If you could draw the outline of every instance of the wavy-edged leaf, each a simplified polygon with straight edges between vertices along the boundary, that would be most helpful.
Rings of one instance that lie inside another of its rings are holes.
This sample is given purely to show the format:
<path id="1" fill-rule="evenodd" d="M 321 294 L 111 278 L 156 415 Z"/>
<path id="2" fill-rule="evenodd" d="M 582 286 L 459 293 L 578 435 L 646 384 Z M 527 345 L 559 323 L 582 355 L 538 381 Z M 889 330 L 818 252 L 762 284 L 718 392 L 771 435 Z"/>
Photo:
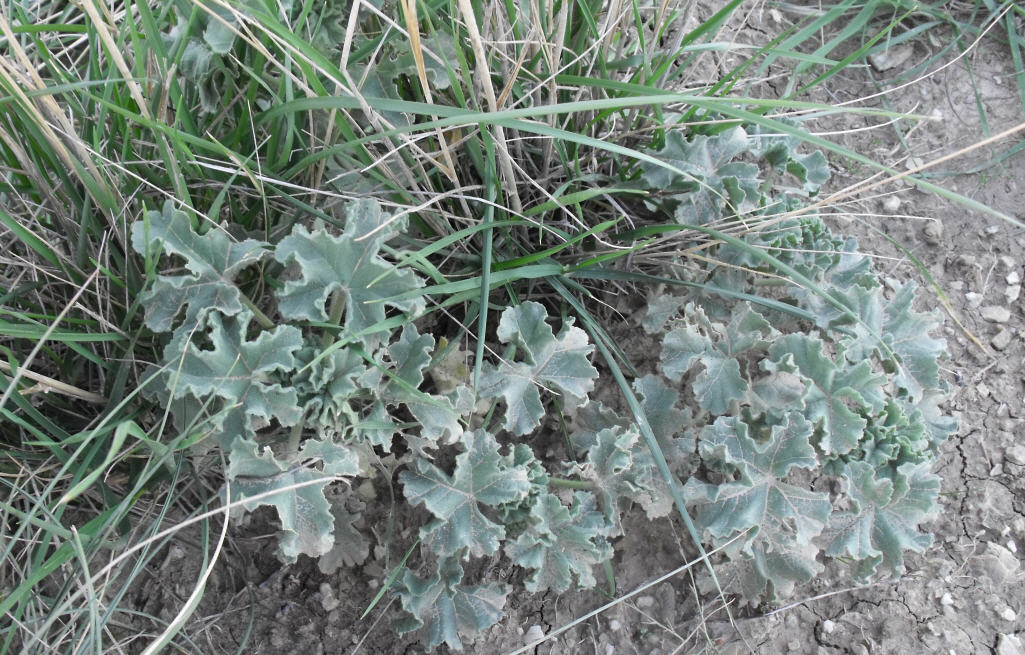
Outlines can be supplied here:
<path id="1" fill-rule="evenodd" d="M 330 551 L 334 544 L 334 520 L 330 504 L 324 494 L 325 487 L 339 477 L 356 475 L 359 471 L 359 459 L 355 451 L 342 444 L 316 440 L 307 441 L 295 461 L 279 461 L 267 447 L 262 450 L 255 441 L 237 438 L 232 445 L 227 473 L 233 500 L 242 500 L 268 492 L 275 492 L 268 496 L 243 503 L 242 507 L 250 511 L 265 504 L 276 508 L 281 524 L 279 556 L 285 563 L 294 563 L 300 554 L 317 557 Z M 305 461 L 314 462 L 315 469 L 302 465 Z"/>
<path id="2" fill-rule="evenodd" d="M 360 519 L 360 514 L 367 505 L 350 491 L 342 496 L 330 499 L 331 511 L 334 521 L 333 539 L 335 543 L 330 550 L 318 558 L 318 568 L 322 573 L 330 574 L 343 567 L 348 568 L 360 565 L 364 562 L 369 554 L 369 544 L 354 524 Z"/>
<path id="3" fill-rule="evenodd" d="M 685 315 L 689 320 L 687 325 L 669 332 L 664 339 L 661 357 L 663 370 L 670 379 L 679 380 L 698 361 L 704 369 L 694 379 L 692 388 L 701 408 L 714 414 L 723 414 L 729 409 L 731 402 L 742 399 L 748 391 L 748 383 L 742 374 L 737 356 L 757 346 L 764 346 L 766 339 L 773 331 L 769 323 L 746 303 L 735 305 L 728 324 L 724 325 L 710 321 L 702 309 L 690 303 L 685 309 Z"/>
<path id="4" fill-rule="evenodd" d="M 245 268 L 260 261 L 266 253 L 267 243 L 250 239 L 235 243 L 224 231 L 216 228 L 201 236 L 193 230 L 188 216 L 183 212 L 176 210 L 172 201 L 168 200 L 161 211 L 147 212 L 148 230 L 145 222 L 136 222 L 132 227 L 132 246 L 142 255 L 152 248 L 162 248 L 165 254 L 183 257 L 188 274 L 178 275 L 159 275 L 151 288 L 139 298 L 146 309 L 146 325 L 155 332 L 170 332 L 176 318 L 184 307 L 186 313 L 176 331 L 176 338 L 186 335 L 196 328 L 207 314 L 215 311 L 225 316 L 233 316 L 243 311 L 242 295 L 235 285 L 235 278 Z"/>
<path id="5" fill-rule="evenodd" d="M 895 383 L 907 393 L 909 400 L 916 402 L 922 399 L 926 392 L 940 388 L 938 360 L 947 355 L 945 340 L 930 338 L 929 333 L 939 325 L 940 319 L 936 312 L 929 314 L 916 313 L 911 309 L 914 298 L 914 283 L 910 281 L 898 287 L 894 296 L 885 307 L 884 338 L 900 359 L 900 365 L 895 375 Z"/>
<path id="6" fill-rule="evenodd" d="M 511 458 L 499 454 L 499 445 L 492 435 L 482 430 L 464 433 L 462 440 L 465 451 L 456 457 L 455 471 L 451 476 L 422 458 L 415 459 L 411 468 L 402 472 L 399 477 L 407 499 L 413 506 L 423 504 L 436 518 L 421 530 L 421 535 L 434 551 L 444 558 L 466 547 L 473 556 L 489 555 L 497 551 L 501 540 L 505 538 L 505 528 L 485 516 L 481 510 L 482 506 L 495 506 L 523 499 L 529 491 L 528 470 L 525 464 L 515 465 Z"/>
<path id="7" fill-rule="evenodd" d="M 939 477 L 929 472 L 931 463 L 907 464 L 900 466 L 894 478 L 877 477 L 877 470 L 866 462 L 854 461 L 848 463 L 846 473 L 846 490 L 853 506 L 853 512 L 834 512 L 822 537 L 826 554 L 835 557 L 848 556 L 858 561 L 855 573 L 859 579 L 866 579 L 874 573 L 881 562 L 890 573 L 900 576 L 904 571 L 903 552 L 908 549 L 921 553 L 932 544 L 932 536 L 918 531 L 919 524 L 930 519 L 938 509 L 937 500 L 940 488 Z"/>
<path id="8" fill-rule="evenodd" d="M 547 313 L 543 305 L 533 302 L 527 302 L 507 309 L 502 314 L 497 332 L 502 343 L 515 343 L 524 362 L 502 362 L 497 366 L 486 364 L 477 389 L 480 398 L 502 397 L 506 402 L 505 428 L 517 435 L 526 434 L 538 426 L 544 413 L 539 387 L 551 387 L 578 401 L 583 400 L 593 387 L 598 371 L 589 363 L 588 356 L 593 350 L 584 331 L 567 322 L 557 337 L 546 321 Z"/>
<path id="9" fill-rule="evenodd" d="M 290 235 L 284 238 L 276 248 L 275 259 L 284 264 L 294 263 L 299 270 L 300 279 L 288 280 L 278 294 L 279 310 L 285 318 L 326 322 L 329 317 L 326 306 L 329 296 L 335 292 L 343 294 L 345 311 L 343 324 L 348 334 L 358 333 L 384 320 L 387 305 L 415 317 L 424 307 L 423 299 L 388 300 L 394 296 L 421 288 L 424 284 L 411 269 L 401 269 L 382 258 L 379 253 L 382 243 L 402 226 L 402 221 L 392 221 L 391 217 L 383 213 L 375 201 L 362 200 L 349 203 L 346 208 L 346 226 L 343 235 L 334 236 L 322 229 L 309 232 L 304 226 L 297 224 Z M 372 349 L 380 339 L 378 335 L 369 334 L 362 337 L 363 344 Z"/>
<path id="10" fill-rule="evenodd" d="M 706 459 L 737 472 L 739 480 L 716 485 L 690 478 L 684 488 L 684 495 L 694 510 L 694 522 L 711 536 L 716 544 L 723 543 L 736 534 L 750 530 L 737 556 L 747 561 L 749 580 L 744 585 L 760 594 L 768 587 L 769 596 L 789 594 L 795 584 L 808 581 L 823 569 L 816 559 L 818 550 L 811 542 L 822 530 L 833 508 L 828 496 L 785 481 L 793 468 L 816 469 L 818 460 L 811 442 L 812 426 L 800 413 L 787 414 L 782 424 L 771 427 L 769 439 L 757 442 L 749 433 L 749 425 L 734 417 L 721 417 L 701 432 L 700 448 Z"/>
<path id="11" fill-rule="evenodd" d="M 222 446 L 227 446 L 235 436 L 252 437 L 254 430 L 254 419 L 273 420 L 284 426 L 295 425 L 302 417 L 295 387 L 281 385 L 278 376 L 293 370 L 296 362 L 295 355 L 303 345 L 299 329 L 289 326 L 279 326 L 272 330 L 263 332 L 254 340 L 248 340 L 246 333 L 253 314 L 245 311 L 231 317 L 223 317 L 215 312 L 207 315 L 205 322 L 211 349 L 201 349 L 194 343 L 186 343 L 183 351 L 172 356 L 174 368 L 165 374 L 175 399 L 190 394 L 199 400 L 215 396 L 223 400 L 223 406 L 227 408 L 218 438 Z"/>
<path id="12" fill-rule="evenodd" d="M 471 641 L 481 632 L 499 621 L 503 615 L 503 610 L 510 586 L 500 583 L 473 586 L 461 584 L 464 571 L 457 556 L 442 558 L 434 575 L 425 579 L 417 576 L 407 569 L 397 581 L 396 592 L 407 615 L 392 623 L 397 632 L 401 634 L 424 628 L 427 651 L 431 651 L 437 646 L 444 643 L 454 650 L 462 651 L 464 639 Z"/>
<path id="13" fill-rule="evenodd" d="M 863 415 L 881 410 L 882 386 L 886 380 L 885 376 L 873 373 L 867 360 L 853 367 L 843 368 L 825 354 L 825 344 L 819 339 L 802 334 L 789 334 L 775 341 L 769 349 L 769 355 L 779 370 L 797 372 L 812 383 L 804 399 L 806 417 L 820 427 L 820 447 L 828 454 L 844 454 L 856 447 L 863 436 L 867 423 Z"/>
<path id="14" fill-rule="evenodd" d="M 545 492 L 535 498 L 530 511 L 531 527 L 519 536 L 517 540 L 506 544 L 505 552 L 517 565 L 533 570 L 524 586 L 533 593 L 549 590 L 562 593 L 568 590 L 575 579 L 580 588 L 590 588 L 597 584 L 592 572 L 593 565 L 609 560 L 613 549 L 604 537 L 608 526 L 602 513 L 596 510 L 595 497 L 589 493 L 578 491 L 573 494 L 572 506 L 567 507 L 553 494 Z"/>

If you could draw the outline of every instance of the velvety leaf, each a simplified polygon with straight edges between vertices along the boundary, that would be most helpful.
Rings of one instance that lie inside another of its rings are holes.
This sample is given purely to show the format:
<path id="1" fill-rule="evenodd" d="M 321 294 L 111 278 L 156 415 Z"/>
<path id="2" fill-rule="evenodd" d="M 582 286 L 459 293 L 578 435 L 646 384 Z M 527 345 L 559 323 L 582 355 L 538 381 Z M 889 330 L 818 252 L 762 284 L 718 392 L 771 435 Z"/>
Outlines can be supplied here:
<path id="1" fill-rule="evenodd" d="M 828 454 L 845 454 L 857 446 L 868 424 L 862 414 L 872 411 L 872 403 L 881 398 L 881 389 L 886 377 L 872 373 L 867 361 L 849 370 L 844 370 L 834 361 L 825 355 L 825 346 L 821 340 L 802 334 L 791 334 L 778 339 L 769 349 L 770 358 L 777 363 L 788 362 L 793 365 L 793 370 L 813 382 L 805 398 L 805 417 L 819 425 L 821 432 L 820 447 Z M 849 404 L 862 411 L 858 413 L 849 408 Z"/>
<path id="2" fill-rule="evenodd" d="M 695 440 L 688 429 L 691 419 L 689 410 L 679 410 L 676 406 L 679 401 L 679 395 L 677 391 L 663 383 L 660 376 L 647 375 L 635 380 L 632 386 L 640 397 L 641 407 L 655 437 L 666 458 L 672 464 L 693 450 Z"/>
<path id="3" fill-rule="evenodd" d="M 254 340 L 248 340 L 245 333 L 253 315 L 246 311 L 232 317 L 222 317 L 214 312 L 205 318 L 211 349 L 201 349 L 193 343 L 186 344 L 183 352 L 173 356 L 172 360 L 178 362 L 176 370 L 168 373 L 170 385 L 176 398 L 188 393 L 199 399 L 217 396 L 239 416 L 237 425 L 242 426 L 247 435 L 252 436 L 254 418 L 274 419 L 284 426 L 294 425 L 302 416 L 295 387 L 282 385 L 273 374 L 284 374 L 294 369 L 296 352 L 303 346 L 300 330 L 290 326 L 282 326 L 263 332 Z"/>
<path id="4" fill-rule="evenodd" d="M 150 289 L 142 294 L 140 300 L 146 308 L 146 325 L 156 332 L 170 332 L 179 313 L 184 307 L 185 315 L 176 332 L 179 337 L 193 331 L 205 315 L 215 311 L 225 316 L 234 316 L 243 310 L 241 295 L 234 282 L 237 275 L 246 267 L 256 263 L 266 254 L 266 243 L 249 239 L 235 243 L 218 227 L 201 236 L 193 231 L 189 218 L 185 213 L 174 209 L 173 201 L 167 200 L 161 212 L 153 211 L 147 213 L 148 227 L 142 222 L 136 222 L 132 227 L 132 245 L 137 252 L 144 254 L 150 249 L 162 249 L 165 254 L 183 257 L 188 274 L 172 276 L 160 274 Z"/>
<path id="5" fill-rule="evenodd" d="M 587 358 L 593 349 L 584 331 L 569 324 L 565 325 L 557 337 L 546 321 L 547 313 L 543 305 L 533 302 L 527 302 L 503 311 L 498 328 L 498 336 L 502 342 L 515 344 L 524 362 L 501 362 L 498 366 L 486 365 L 477 390 L 480 398 L 501 397 L 506 401 L 505 428 L 517 435 L 526 434 L 538 426 L 544 411 L 539 392 L 540 387 L 549 386 L 577 401 L 583 400 L 591 389 L 598 374 Z"/>
<path id="6" fill-rule="evenodd" d="M 505 529 L 488 518 L 481 511 L 482 506 L 494 506 L 519 500 L 525 497 L 530 487 L 526 466 L 512 466 L 510 459 L 499 454 L 499 445 L 491 435 L 482 430 L 465 433 L 463 437 L 465 452 L 457 456 L 455 470 L 451 476 L 422 458 L 415 459 L 411 467 L 399 475 L 407 499 L 413 506 L 422 504 L 437 518 L 421 530 L 421 535 L 436 553 L 447 557 L 466 547 L 472 556 L 480 556 L 494 553 L 505 536 Z"/>
<path id="7" fill-rule="evenodd" d="M 737 481 L 714 485 L 691 478 L 684 487 L 685 498 L 694 509 L 693 519 L 719 545 L 738 533 L 749 531 L 739 556 L 750 559 L 753 588 L 761 589 L 770 584 L 769 592 L 789 593 L 795 583 L 808 581 L 823 568 L 816 562 L 817 549 L 811 546 L 811 540 L 821 532 L 832 509 L 828 496 L 787 482 L 787 475 L 794 468 L 815 469 L 818 465 L 816 453 L 810 442 L 813 426 L 798 413 L 790 413 L 781 425 L 772 426 L 767 441 L 760 443 L 751 437 L 747 424 L 733 417 L 721 417 L 702 431 L 699 447 L 707 459 L 733 469 L 739 476 Z"/>
<path id="8" fill-rule="evenodd" d="M 334 519 L 334 529 L 333 534 L 334 544 L 331 549 L 318 559 L 318 568 L 322 573 L 331 574 L 343 567 L 348 568 L 360 565 L 364 562 L 369 554 L 369 544 L 354 524 L 359 518 L 359 514 L 365 508 L 365 504 L 350 492 L 344 496 L 330 499 L 332 515 Z M 356 513 L 350 513 L 348 506 L 356 506 Z"/>
<path id="9" fill-rule="evenodd" d="M 651 335 L 661 332 L 670 319 L 675 316 L 687 301 L 686 296 L 678 296 L 663 294 L 650 299 L 641 320 L 641 325 L 647 334 Z"/>
<path id="10" fill-rule="evenodd" d="M 940 388 L 938 360 L 947 355 L 945 340 L 929 338 L 929 332 L 936 328 L 940 320 L 936 314 L 922 314 L 913 312 L 914 284 L 909 282 L 899 287 L 885 308 L 884 338 L 899 357 L 899 366 L 895 378 L 896 384 L 906 392 L 911 401 L 920 400 L 926 391 Z"/>
<path id="11" fill-rule="evenodd" d="M 272 505 L 277 511 L 282 527 L 279 546 L 279 556 L 285 563 L 294 563 L 300 554 L 317 557 L 330 551 L 334 543 L 333 531 L 334 523 L 330 505 L 324 495 L 325 486 L 340 476 L 351 476 L 359 473 L 359 461 L 354 451 L 341 444 L 311 440 L 306 443 L 297 458 L 298 462 L 312 460 L 319 463 L 319 470 L 299 465 L 295 462 L 278 460 L 269 449 L 261 450 L 252 440 L 236 439 L 231 449 L 228 473 L 232 501 L 246 499 L 263 493 L 274 492 L 267 496 L 243 503 L 242 507 L 251 511 L 262 505 Z M 294 485 L 309 483 L 298 487 Z"/>
<path id="12" fill-rule="evenodd" d="M 674 197 L 680 204 L 676 214 L 680 222 L 690 224 L 706 224 L 720 219 L 725 214 L 731 215 L 745 213 L 757 208 L 761 196 L 759 175 L 760 171 L 758 165 L 734 160 L 752 147 L 744 128 L 736 127 L 713 136 L 698 135 L 688 141 L 681 130 L 667 132 L 665 145 L 662 150 L 651 152 L 653 156 L 687 174 L 683 175 L 650 163 L 642 164 L 642 178 L 650 189 L 686 191 Z"/>
<path id="13" fill-rule="evenodd" d="M 510 589 L 508 585 L 497 583 L 475 586 L 460 584 L 463 576 L 463 570 L 458 557 L 448 557 L 439 561 L 439 570 L 432 576 L 425 579 L 417 576 L 407 569 L 399 579 L 396 592 L 407 615 L 394 623 L 394 627 L 401 634 L 424 628 L 427 651 L 443 643 L 458 651 L 463 649 L 463 638 L 471 641 L 481 632 L 499 621 L 503 615 L 503 608 Z"/>
<path id="14" fill-rule="evenodd" d="M 563 593 L 569 589 L 575 579 L 580 588 L 592 588 L 596 582 L 592 572 L 593 566 L 610 558 L 613 550 L 603 536 L 608 527 L 601 512 L 596 511 L 594 495 L 579 491 L 574 493 L 572 506 L 567 508 L 555 495 L 546 492 L 536 497 L 529 514 L 534 524 L 514 542 L 506 543 L 505 552 L 517 565 L 534 570 L 525 583 L 526 588 L 534 593 L 551 589 L 557 593 Z"/>
<path id="15" fill-rule="evenodd" d="M 940 479 L 929 472 L 930 463 L 906 464 L 900 467 L 894 479 L 878 478 L 875 469 L 867 463 L 854 461 L 847 464 L 847 494 L 853 504 L 853 512 L 834 512 L 823 535 L 826 554 L 836 557 L 848 556 L 859 561 L 857 572 L 862 580 L 873 574 L 880 562 L 889 572 L 899 576 L 904 572 L 903 550 L 922 552 L 932 544 L 932 536 L 919 531 L 918 524 L 931 518 L 939 508 L 936 502 L 940 487 Z"/>
<path id="16" fill-rule="evenodd" d="M 310 233 L 302 224 L 297 224 L 290 235 L 284 238 L 276 247 L 275 258 L 285 264 L 294 263 L 300 272 L 300 279 L 286 281 L 282 290 L 278 292 L 279 312 L 288 319 L 327 321 L 329 317 L 325 306 L 330 295 L 335 291 L 344 295 L 344 324 L 347 334 L 358 333 L 384 320 L 387 305 L 414 316 L 423 310 L 423 299 L 388 300 L 395 296 L 422 287 L 423 283 L 411 269 L 400 269 L 379 256 L 381 244 L 400 226 L 388 224 L 390 217 L 382 213 L 375 201 L 359 201 L 348 204 L 345 233 L 336 237 L 321 229 Z M 365 335 L 362 340 L 369 349 L 380 339 L 375 335 Z"/>

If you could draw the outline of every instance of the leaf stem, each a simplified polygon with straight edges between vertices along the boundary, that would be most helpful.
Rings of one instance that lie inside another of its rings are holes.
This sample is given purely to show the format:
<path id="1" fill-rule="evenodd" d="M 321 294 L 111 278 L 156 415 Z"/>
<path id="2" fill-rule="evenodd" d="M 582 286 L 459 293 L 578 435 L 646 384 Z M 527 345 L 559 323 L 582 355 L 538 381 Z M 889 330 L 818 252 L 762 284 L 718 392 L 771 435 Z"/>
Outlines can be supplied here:
<path id="1" fill-rule="evenodd" d="M 341 321 L 344 310 L 344 291 L 337 290 L 332 293 L 330 302 L 328 322 L 333 325 L 341 325 Z M 329 330 L 325 330 L 321 337 L 321 348 L 327 348 L 333 343 L 334 338 Z"/>
<path id="2" fill-rule="evenodd" d="M 243 293 L 239 293 L 242 302 L 253 314 L 257 322 L 265 329 L 271 329 L 275 327 L 275 323 L 260 310 L 251 299 Z"/>

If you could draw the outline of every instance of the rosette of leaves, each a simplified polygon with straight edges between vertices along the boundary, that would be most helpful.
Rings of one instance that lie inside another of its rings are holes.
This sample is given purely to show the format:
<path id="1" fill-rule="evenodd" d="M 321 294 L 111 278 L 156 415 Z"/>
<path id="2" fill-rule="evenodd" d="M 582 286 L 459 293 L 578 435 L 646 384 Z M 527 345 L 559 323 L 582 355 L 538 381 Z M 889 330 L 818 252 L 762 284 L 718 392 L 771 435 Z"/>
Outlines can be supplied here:
<path id="1" fill-rule="evenodd" d="M 880 571 L 901 574 L 904 550 L 922 552 L 932 541 L 919 526 L 937 512 L 938 478 L 928 472 L 941 444 L 956 426 L 936 408 L 948 392 L 937 371 L 946 350 L 942 341 L 929 336 L 940 324 L 936 314 L 920 314 L 912 310 L 913 286 L 884 283 L 851 241 L 837 241 L 816 216 L 775 225 L 771 234 L 753 234 L 744 239 L 753 245 L 777 244 L 781 258 L 802 271 L 818 289 L 796 284 L 776 290 L 771 301 L 729 300 L 708 295 L 656 297 L 642 323 L 650 332 L 664 334 L 661 361 L 663 375 L 683 384 L 699 409 L 698 455 L 709 477 L 689 479 L 683 490 L 696 524 L 713 546 L 743 535 L 728 551 L 737 584 L 750 601 L 782 597 L 820 572 L 825 557 L 841 557 L 851 562 L 854 576 L 863 581 Z M 719 247 L 723 260 L 749 268 L 747 276 L 734 276 L 731 290 L 755 294 L 757 273 L 772 267 L 732 245 Z M 811 479 L 836 478 L 840 495 L 810 488 Z"/>

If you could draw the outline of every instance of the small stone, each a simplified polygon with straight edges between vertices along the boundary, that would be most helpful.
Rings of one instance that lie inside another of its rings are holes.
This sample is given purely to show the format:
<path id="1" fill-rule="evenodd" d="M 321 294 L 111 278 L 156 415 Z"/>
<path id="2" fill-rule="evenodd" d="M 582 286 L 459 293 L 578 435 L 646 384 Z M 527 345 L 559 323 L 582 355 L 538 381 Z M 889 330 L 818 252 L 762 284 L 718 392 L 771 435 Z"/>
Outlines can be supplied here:
<path id="1" fill-rule="evenodd" d="M 869 55 L 868 60 L 871 66 L 878 72 L 883 72 L 897 67 L 904 63 L 912 57 L 914 50 L 913 45 L 908 44 L 901 46 L 890 48 L 882 52 Z"/>
<path id="2" fill-rule="evenodd" d="M 991 225 L 984 228 L 985 235 L 990 236 L 996 235 L 1000 231 L 1000 227 L 996 225 Z"/>
<path id="3" fill-rule="evenodd" d="M 901 199 L 895 195 L 891 195 L 884 199 L 882 204 L 885 211 L 890 214 L 895 214 L 899 209 L 901 205 Z"/>
<path id="4" fill-rule="evenodd" d="M 1017 270 L 1012 270 L 1005 278 L 1006 283 L 1009 285 L 1015 285 L 1020 284 L 1021 280 L 1020 275 Z"/>
<path id="5" fill-rule="evenodd" d="M 615 632 L 621 631 L 622 627 L 622 623 L 617 619 L 612 619 L 609 624 L 610 629 Z"/>
<path id="6" fill-rule="evenodd" d="M 983 300 L 983 295 L 975 292 L 968 292 L 965 294 L 966 302 L 970 308 L 978 308 L 981 304 Z"/>
<path id="7" fill-rule="evenodd" d="M 1007 255 L 999 256 L 999 260 L 1003 267 L 1008 270 L 1012 270 L 1016 268 L 1017 263 L 1013 257 Z"/>
<path id="8" fill-rule="evenodd" d="M 1001 618 L 1008 622 L 1016 620 L 1016 614 L 1014 610 L 1009 607 L 1005 607 L 1000 613 Z"/>
<path id="9" fill-rule="evenodd" d="M 937 220 L 931 220 L 924 227 L 922 233 L 924 241 L 929 245 L 937 245 L 941 242 L 943 235 L 943 223 Z"/>
<path id="10" fill-rule="evenodd" d="M 1017 553 L 1017 546 L 1015 541 L 1011 540 L 1009 540 L 1006 544 L 1006 548 L 1009 552 L 1013 553 Z"/>
<path id="11" fill-rule="evenodd" d="M 1011 634 L 999 634 L 997 642 L 996 655 L 1025 655 L 1025 649 L 1021 640 L 1017 635 Z"/>
<path id="12" fill-rule="evenodd" d="M 1011 314 L 1010 310 L 1008 308 L 1000 306 L 986 306 L 981 309 L 980 312 L 981 317 L 986 321 L 999 324 L 1006 323 L 1010 320 Z"/>
<path id="13" fill-rule="evenodd" d="M 1009 304 L 1017 301 L 1021 293 L 1021 287 L 1020 283 L 1015 285 L 1010 285 L 1005 288 L 1004 293 L 1005 298 Z"/>
<path id="14" fill-rule="evenodd" d="M 1020 466 L 1025 466 L 1025 445 L 1015 444 L 1004 450 L 1004 459 L 1013 464 Z"/>
<path id="15" fill-rule="evenodd" d="M 325 582 L 319 585 L 320 599 L 321 604 L 324 611 L 329 613 L 335 609 L 340 605 L 340 601 L 335 596 L 333 589 L 329 583 Z"/>
<path id="16" fill-rule="evenodd" d="M 976 385 L 976 391 L 980 399 L 984 399 L 990 397 L 990 390 L 988 386 L 984 383 L 980 383 Z"/>
<path id="17" fill-rule="evenodd" d="M 544 638 L 544 631 L 542 627 L 538 625 L 532 625 L 524 635 L 523 640 L 525 644 L 531 644 L 540 641 Z"/>
<path id="18" fill-rule="evenodd" d="M 822 628 L 825 633 L 830 633 L 834 632 L 835 628 L 835 623 L 831 620 L 823 620 Z"/>
<path id="19" fill-rule="evenodd" d="M 1011 330 L 1005 328 L 1001 328 L 996 335 L 993 336 L 990 342 L 994 349 L 1001 351 L 1005 350 L 1010 344 L 1012 336 Z"/>
<path id="20" fill-rule="evenodd" d="M 952 596 L 948 591 L 941 596 L 940 603 L 943 606 L 952 606 L 954 602 Z"/>
<path id="21" fill-rule="evenodd" d="M 653 607 L 655 603 L 655 598 L 649 595 L 638 597 L 636 603 L 637 607 L 644 609 Z"/>

